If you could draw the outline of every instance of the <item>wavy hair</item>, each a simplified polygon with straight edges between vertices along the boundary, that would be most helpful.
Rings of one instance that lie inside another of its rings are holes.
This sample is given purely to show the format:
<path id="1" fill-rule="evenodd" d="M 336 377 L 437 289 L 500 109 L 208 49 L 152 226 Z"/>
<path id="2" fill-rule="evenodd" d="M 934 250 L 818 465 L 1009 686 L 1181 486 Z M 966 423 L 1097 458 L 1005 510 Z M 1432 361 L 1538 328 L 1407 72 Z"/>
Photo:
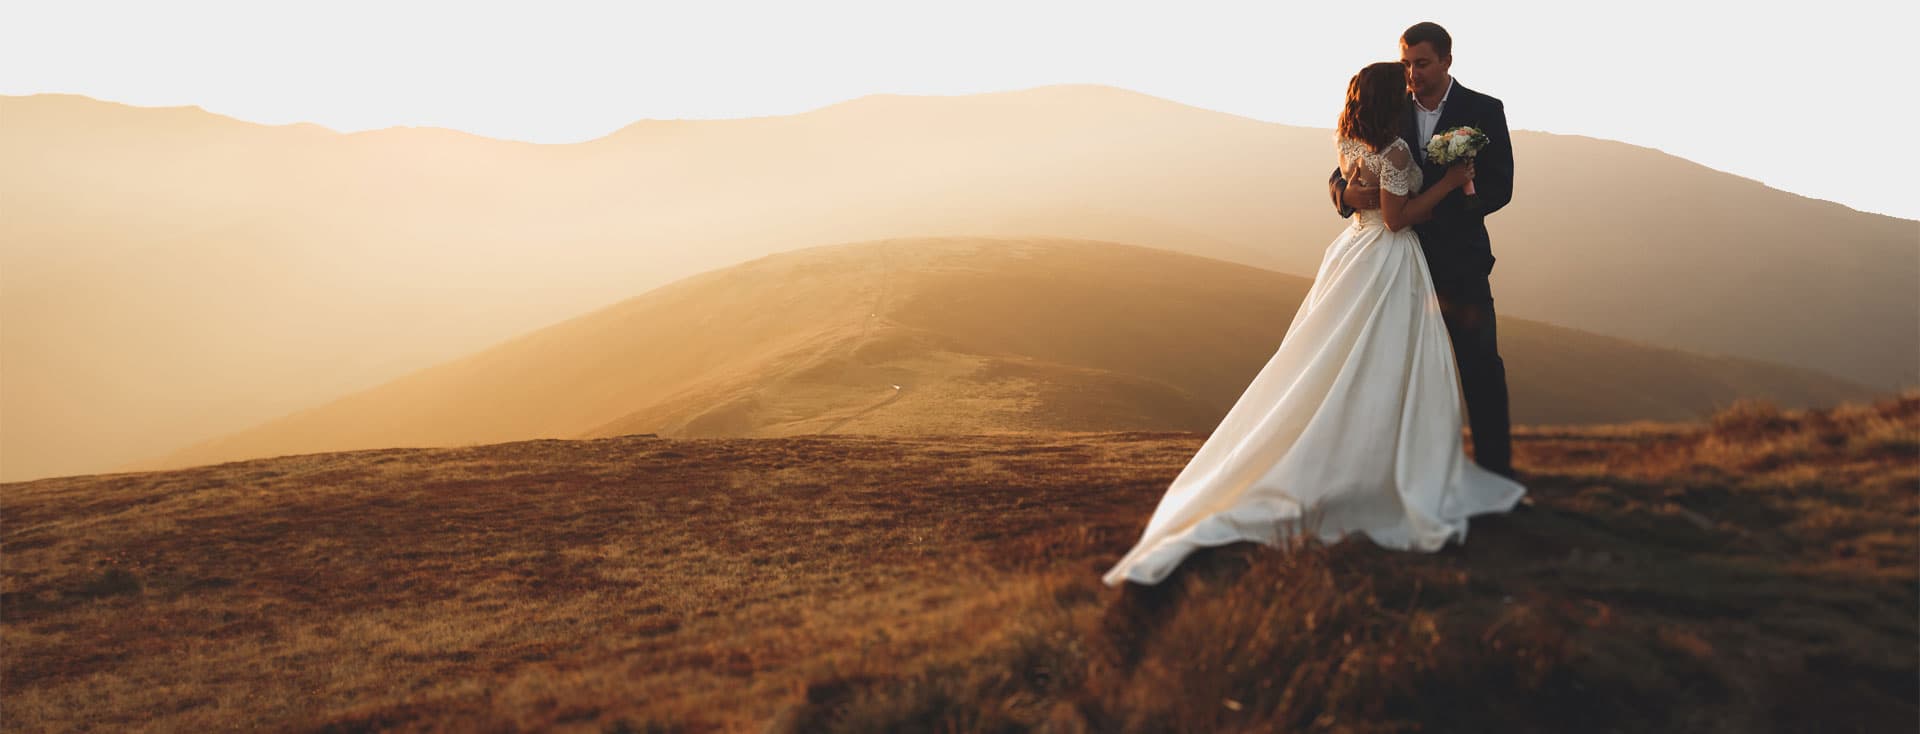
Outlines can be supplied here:
<path id="1" fill-rule="evenodd" d="M 1399 62 L 1377 62 L 1364 67 L 1350 79 L 1345 104 L 1337 125 L 1337 136 L 1364 141 L 1377 151 L 1385 148 L 1397 135 L 1398 123 L 1406 113 L 1407 97 L 1406 71 Z"/>

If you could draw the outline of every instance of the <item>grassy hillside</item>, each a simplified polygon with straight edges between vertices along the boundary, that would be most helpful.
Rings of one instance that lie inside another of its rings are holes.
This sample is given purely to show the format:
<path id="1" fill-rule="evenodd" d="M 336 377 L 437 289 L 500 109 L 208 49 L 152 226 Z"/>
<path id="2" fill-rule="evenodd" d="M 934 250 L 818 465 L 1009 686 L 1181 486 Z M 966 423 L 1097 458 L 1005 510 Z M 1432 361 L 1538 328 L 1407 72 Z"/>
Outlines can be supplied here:
<path id="1" fill-rule="evenodd" d="M 1916 719 L 1916 542 L 1920 542 L 1920 392 L 1875 404 L 1799 414 L 1748 402 L 1701 425 L 1646 424 L 1518 431 L 1516 460 L 1540 506 L 1531 513 L 1475 521 L 1467 545 L 1430 556 L 1379 551 L 1362 542 L 1284 552 L 1230 547 L 1196 559 L 1152 592 L 1107 590 L 1097 576 L 1134 541 L 1163 489 L 1203 439 L 1192 433 L 674 439 L 645 436 L 291 456 L 165 472 L 87 476 L 0 485 L 1 728 L 14 732 L 92 728 L 361 730 L 774 731 L 1268 731 L 1280 726 L 1348 731 L 1487 730 L 1901 731 Z"/>
<path id="2" fill-rule="evenodd" d="M 1210 431 L 1272 355 L 1311 283 L 1306 279 L 1236 264 L 1118 243 L 1024 238 L 926 238 L 846 244 L 779 254 L 679 282 L 354 395 L 131 468 L 156 469 L 296 453 L 407 446 L 447 446 L 542 438 L 587 438 L 639 433 L 676 437 L 767 437 L 827 433 L 906 435 L 1032 431 Z M 1702 356 L 1506 317 L 1501 330 L 1516 422 L 1550 424 L 1697 419 L 1742 397 L 1763 397 L 1791 406 L 1823 406 L 1873 394 L 1864 387 L 1819 373 L 1739 359 Z"/>
<path id="3" fill-rule="evenodd" d="M 1324 197 L 1333 144 L 1330 130 L 1264 123 L 1106 86 L 1070 85 L 955 97 L 872 96 L 796 115 L 737 120 L 643 121 L 593 141 L 558 146 L 499 141 L 441 128 L 400 128 L 344 134 L 311 124 L 260 126 L 190 107 L 143 108 L 69 95 L 0 96 L 0 286 L 8 334 L 0 343 L 0 480 L 105 471 L 326 403 L 691 276 L 781 252 L 830 243 L 932 236 L 1043 236 L 1126 242 L 1307 276 L 1342 225 Z M 1515 131 L 1518 194 L 1490 223 L 1498 258 L 1493 284 L 1505 314 L 1675 349 L 1797 365 L 1891 392 L 1920 384 L 1920 256 L 1915 223 L 1794 195 L 1647 148 L 1584 137 Z"/>

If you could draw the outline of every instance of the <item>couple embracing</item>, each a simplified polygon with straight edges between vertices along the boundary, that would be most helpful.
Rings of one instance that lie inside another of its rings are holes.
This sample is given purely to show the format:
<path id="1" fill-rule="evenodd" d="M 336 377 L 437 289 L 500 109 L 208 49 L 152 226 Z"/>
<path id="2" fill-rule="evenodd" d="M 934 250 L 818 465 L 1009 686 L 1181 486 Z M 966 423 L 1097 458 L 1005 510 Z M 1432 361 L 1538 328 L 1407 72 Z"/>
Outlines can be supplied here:
<path id="1" fill-rule="evenodd" d="M 1382 547 L 1434 552 L 1450 540 L 1464 542 L 1469 516 L 1512 510 L 1526 495 L 1512 471 L 1504 367 L 1497 350 L 1493 302 L 1488 279 L 1494 261 L 1484 220 L 1512 199 L 1513 153 L 1501 101 L 1459 85 L 1451 76 L 1451 37 L 1436 23 L 1419 23 L 1401 35 L 1401 61 L 1370 64 L 1352 78 L 1337 127 L 1338 167 L 1328 182 L 1335 207 L 1352 222 L 1327 248 L 1314 281 L 1278 349 L 1168 489 L 1136 545 L 1102 578 L 1107 585 L 1159 583 L 1196 549 L 1248 541 L 1277 545 L 1305 534 L 1329 543 L 1361 533 Z M 1473 439 L 1474 459 L 1467 458 L 1460 430 L 1463 393 Z"/>

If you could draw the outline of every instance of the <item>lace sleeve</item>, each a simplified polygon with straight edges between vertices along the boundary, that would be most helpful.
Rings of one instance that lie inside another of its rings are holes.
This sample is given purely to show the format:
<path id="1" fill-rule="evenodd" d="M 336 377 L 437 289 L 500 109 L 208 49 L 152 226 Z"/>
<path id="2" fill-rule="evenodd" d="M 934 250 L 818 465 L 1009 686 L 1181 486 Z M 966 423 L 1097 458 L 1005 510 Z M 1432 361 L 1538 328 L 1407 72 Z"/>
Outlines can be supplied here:
<path id="1" fill-rule="evenodd" d="M 1356 181 L 1356 175 L 1364 168 L 1365 146 L 1347 138 L 1340 138 L 1338 145 L 1339 168 L 1351 183 Z"/>
<path id="2" fill-rule="evenodd" d="M 1380 161 L 1378 173 L 1382 189 L 1399 196 L 1407 196 L 1416 185 L 1413 181 L 1414 161 L 1409 149 L 1404 140 L 1396 138 L 1378 157 Z"/>

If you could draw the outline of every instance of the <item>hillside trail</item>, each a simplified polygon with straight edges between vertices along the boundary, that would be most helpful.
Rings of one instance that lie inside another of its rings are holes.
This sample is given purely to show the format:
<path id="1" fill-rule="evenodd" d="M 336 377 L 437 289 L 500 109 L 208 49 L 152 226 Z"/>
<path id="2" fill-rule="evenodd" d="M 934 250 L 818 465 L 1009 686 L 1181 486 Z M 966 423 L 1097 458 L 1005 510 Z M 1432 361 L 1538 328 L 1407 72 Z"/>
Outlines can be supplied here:
<path id="1" fill-rule="evenodd" d="M 845 357 L 841 373 L 844 382 L 854 363 L 854 357 L 871 339 L 878 322 L 893 296 L 895 267 L 891 252 L 885 248 L 879 248 L 882 267 L 878 290 L 870 307 L 868 316 L 864 319 L 860 336 L 839 345 Z M 821 434 L 831 434 L 853 421 L 883 408 L 898 400 L 906 391 L 905 384 L 887 383 L 892 392 L 882 399 L 836 420 L 817 432 Z"/>

